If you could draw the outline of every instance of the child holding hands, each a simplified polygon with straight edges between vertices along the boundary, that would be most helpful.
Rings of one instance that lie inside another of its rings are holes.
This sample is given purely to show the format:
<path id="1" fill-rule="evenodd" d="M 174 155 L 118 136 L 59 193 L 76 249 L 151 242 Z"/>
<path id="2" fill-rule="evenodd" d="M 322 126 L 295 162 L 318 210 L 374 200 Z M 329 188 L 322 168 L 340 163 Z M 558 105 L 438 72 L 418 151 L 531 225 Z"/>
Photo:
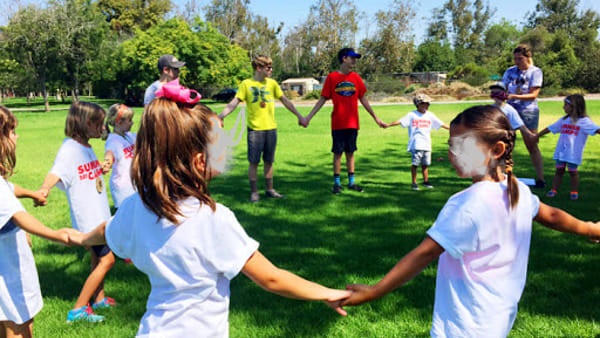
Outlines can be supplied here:
<path id="1" fill-rule="evenodd" d="M 548 133 L 561 133 L 553 157 L 556 162 L 556 170 L 551 190 L 547 193 L 546 197 L 555 197 L 560 186 L 565 172 L 567 168 L 571 178 L 571 189 L 570 196 L 571 200 L 577 200 L 579 196 L 578 188 L 579 184 L 578 166 L 582 163 L 582 157 L 588 136 L 598 134 L 600 129 L 589 117 L 586 112 L 585 98 L 579 94 L 573 94 L 565 98 L 563 108 L 566 115 L 551 125 L 539 132 L 537 136 L 537 140 Z"/>
<path id="2" fill-rule="evenodd" d="M 355 292 L 341 305 L 356 305 L 379 298 L 401 286 L 419 274 L 428 264 L 439 257 L 432 328 L 430 333 L 432 337 L 506 337 L 512 328 L 517 312 L 517 306 L 525 285 L 532 226 L 532 220 L 552 229 L 600 239 L 600 227 L 598 223 L 584 222 L 559 209 L 551 207 L 539 201 L 526 185 L 518 181 L 513 173 L 512 151 L 514 147 L 515 133 L 505 115 L 494 106 L 476 106 L 463 111 L 451 123 L 448 156 L 459 177 L 472 179 L 473 185 L 449 198 L 423 242 L 403 258 L 375 286 L 357 285 L 347 285 L 348 289 Z"/>
<path id="3" fill-rule="evenodd" d="M 105 130 L 108 135 L 106 138 L 103 168 L 103 173 L 106 173 L 112 169 L 109 184 L 115 209 L 118 209 L 125 198 L 134 193 L 134 189 L 131 182 L 130 169 L 135 149 L 135 144 L 136 134 L 130 131 L 132 129 L 134 112 L 131 108 L 123 104 L 114 104 L 109 108 L 105 124 Z M 111 126 L 115 129 L 111 132 Z"/>
<path id="4" fill-rule="evenodd" d="M 65 139 L 56 156 L 54 164 L 39 191 L 47 198 L 51 188 L 56 185 L 66 193 L 69 205 L 72 224 L 73 228 L 83 232 L 88 232 L 109 219 L 111 215 L 106 191 L 102 174 L 102 166 L 98 160 L 89 142 L 90 138 L 100 138 L 102 134 L 105 111 L 97 104 L 79 101 L 72 104 L 67 115 L 65 130 Z M 114 253 L 105 245 L 87 247 L 91 257 L 91 272 L 84 284 L 73 309 L 67 313 L 67 323 L 75 321 L 102 322 L 105 318 L 94 313 L 92 309 L 114 306 L 116 302 L 111 298 L 105 296 L 103 282 L 105 276 L 115 263 Z M 93 301 L 91 308 L 87 303 Z"/>
<path id="5" fill-rule="evenodd" d="M 441 129 L 439 128 L 450 129 L 447 125 L 431 112 L 428 109 L 432 100 L 430 97 L 424 94 L 417 94 L 413 100 L 416 110 L 410 112 L 400 119 L 392 123 L 384 125 L 386 128 L 399 125 L 408 129 L 409 139 L 407 147 L 407 151 L 412 154 L 411 174 L 412 182 L 411 188 L 415 191 L 419 189 L 417 182 L 417 169 L 420 164 L 424 182 L 423 186 L 427 188 L 433 188 L 433 186 L 429 181 L 428 168 L 431 164 L 431 155 L 432 147 L 430 134 L 432 129 Z"/>
<path id="6" fill-rule="evenodd" d="M 107 243 L 119 257 L 130 257 L 136 267 L 149 276 L 151 287 L 146 310 L 139 327 L 137 335 L 181 337 L 198 335 L 214 337 L 228 337 L 229 282 L 241 271 L 253 281 L 268 291 L 287 297 L 306 300 L 324 300 L 340 314 L 346 314 L 339 306 L 339 300 L 349 297 L 350 291 L 329 289 L 275 266 L 258 251 L 258 243 L 247 235 L 233 213 L 226 207 L 214 201 L 208 191 L 209 180 L 224 170 L 228 147 L 232 147 L 232 138 L 221 129 L 218 117 L 208 108 L 194 102 L 187 103 L 166 91 L 146 106 L 139 130 L 132 167 L 132 176 L 137 193 L 126 199 L 111 222 L 73 241 L 88 245 Z"/>
<path id="7" fill-rule="evenodd" d="M 73 229 L 66 229 L 54 230 L 47 227 L 26 212 L 16 195 L 23 197 L 29 195 L 35 199 L 36 194 L 9 183 L 7 179 L 12 174 L 16 161 L 16 142 L 18 137 L 15 131 L 17 121 L 15 117 L 7 108 L 0 106 L 0 234 L 0 300 L 0 337 L 33 337 L 33 318 L 41 309 L 43 304 L 37 271 L 31 249 L 26 236 L 26 232 L 54 241 L 69 245 L 69 233 Z"/>

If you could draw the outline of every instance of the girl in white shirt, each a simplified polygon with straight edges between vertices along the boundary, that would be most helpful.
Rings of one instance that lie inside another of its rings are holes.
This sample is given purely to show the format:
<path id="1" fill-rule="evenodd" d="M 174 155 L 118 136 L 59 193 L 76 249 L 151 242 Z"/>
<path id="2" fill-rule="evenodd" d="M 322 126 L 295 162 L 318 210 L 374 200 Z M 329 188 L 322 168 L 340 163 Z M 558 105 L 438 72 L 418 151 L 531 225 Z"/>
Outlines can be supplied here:
<path id="1" fill-rule="evenodd" d="M 143 113 L 132 167 L 132 176 L 137 192 L 125 200 L 113 219 L 105 226 L 98 227 L 95 231 L 75 240 L 87 245 L 106 242 L 118 256 L 131 258 L 135 266 L 149 277 L 151 289 L 146 308 L 138 330 L 138 336 L 175 337 L 199 336 L 208 337 L 228 337 L 229 282 L 241 271 L 253 281 L 268 291 L 287 297 L 305 300 L 322 300 L 341 314 L 346 314 L 339 306 L 339 300 L 349 297 L 350 291 L 326 288 L 275 266 L 258 251 L 259 243 L 247 235 L 231 210 L 213 200 L 208 191 L 209 180 L 224 171 L 228 148 L 233 140 L 221 129 L 217 115 L 204 105 L 173 102 L 180 98 L 167 95 L 153 100 Z"/>
<path id="2" fill-rule="evenodd" d="M 79 101 L 72 104 L 67 115 L 65 130 L 65 138 L 56 156 L 53 166 L 39 191 L 47 197 L 51 188 L 58 184 L 58 188 L 65 191 L 70 208 L 70 214 L 73 228 L 85 233 L 90 231 L 110 218 L 110 210 L 102 172 L 102 166 L 98 160 L 89 142 L 90 138 L 101 138 L 105 113 L 103 108 L 93 103 Z M 106 245 L 99 245 L 87 247 L 91 257 L 91 272 L 85 282 L 72 310 L 67 313 L 67 322 L 79 321 L 98 322 L 103 321 L 104 317 L 94 313 L 91 309 L 115 306 L 114 300 L 105 295 L 103 284 L 104 278 L 115 262 L 114 255 Z M 92 306 L 87 305 L 91 302 Z"/>
<path id="3" fill-rule="evenodd" d="M 595 135 L 600 131 L 600 127 L 589 118 L 586 112 L 585 98 L 579 94 L 574 94 L 566 97 L 564 101 L 563 109 L 566 115 L 551 125 L 539 132 L 537 136 L 537 140 L 544 135 L 551 132 L 560 134 L 553 158 L 556 162 L 556 170 L 551 190 L 547 194 L 548 197 L 555 197 L 560 186 L 565 172 L 565 168 L 567 168 L 571 179 L 571 186 L 570 199 L 577 200 L 579 196 L 578 190 L 579 180 L 578 167 L 582 161 L 582 157 L 588 135 Z"/>
<path id="4" fill-rule="evenodd" d="M 379 298 L 408 282 L 424 269 L 431 262 L 439 258 L 436 285 L 433 321 L 430 333 L 432 337 L 505 337 L 509 334 L 517 314 L 517 306 L 525 284 L 531 234 L 532 220 L 553 229 L 596 238 L 600 238 L 600 224 L 580 221 L 562 210 L 551 207 L 539 201 L 526 185 L 518 181 L 512 171 L 513 165 L 512 152 L 515 140 L 515 133 L 506 117 L 496 106 L 476 106 L 463 111 L 451 122 L 448 157 L 460 178 L 472 178 L 473 184 L 468 188 L 452 196 L 445 205 L 422 243 L 400 260 L 384 278 L 374 286 L 360 285 L 348 285 L 347 289 L 355 291 L 342 305 L 356 305 Z"/>
<path id="5" fill-rule="evenodd" d="M 108 135 L 102 139 L 106 139 L 103 169 L 103 173 L 106 173 L 112 169 L 109 184 L 115 209 L 118 209 L 125 198 L 134 193 L 134 189 L 131 181 L 130 170 L 131 164 L 135 150 L 135 144 L 136 134 L 130 131 L 132 129 L 134 112 L 131 108 L 123 104 L 114 104 L 109 108 L 105 124 L 105 130 Z M 114 131 L 109 130 L 112 126 Z"/>
<path id="6" fill-rule="evenodd" d="M 0 337 L 33 337 L 33 318 L 41 309 L 43 304 L 38 276 L 32 252 L 26 236 L 26 231 L 53 241 L 68 244 L 69 234 L 73 229 L 66 229 L 54 230 L 47 227 L 25 211 L 15 194 L 20 194 L 19 188 L 9 183 L 7 179 L 12 174 L 16 161 L 15 147 L 18 136 L 15 132 L 17 121 L 15 117 L 7 108 L 0 106 L 0 251 L 0 324 Z"/>

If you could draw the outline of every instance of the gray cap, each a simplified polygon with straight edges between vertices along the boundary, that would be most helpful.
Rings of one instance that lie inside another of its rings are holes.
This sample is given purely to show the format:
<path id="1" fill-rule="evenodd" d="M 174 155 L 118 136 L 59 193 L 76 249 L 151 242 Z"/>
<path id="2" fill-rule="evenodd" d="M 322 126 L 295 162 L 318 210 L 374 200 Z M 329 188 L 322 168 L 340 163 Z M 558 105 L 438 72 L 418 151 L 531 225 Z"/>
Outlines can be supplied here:
<path id="1" fill-rule="evenodd" d="M 506 85 L 502 82 L 496 82 L 489 86 L 489 88 L 490 90 L 495 88 L 500 89 L 504 91 L 507 91 Z"/>
<path id="2" fill-rule="evenodd" d="M 159 58 L 158 63 L 158 68 L 161 73 L 163 69 L 165 67 L 166 67 L 178 69 L 184 66 L 186 62 L 180 61 L 174 56 L 169 54 L 165 55 L 163 55 Z"/>

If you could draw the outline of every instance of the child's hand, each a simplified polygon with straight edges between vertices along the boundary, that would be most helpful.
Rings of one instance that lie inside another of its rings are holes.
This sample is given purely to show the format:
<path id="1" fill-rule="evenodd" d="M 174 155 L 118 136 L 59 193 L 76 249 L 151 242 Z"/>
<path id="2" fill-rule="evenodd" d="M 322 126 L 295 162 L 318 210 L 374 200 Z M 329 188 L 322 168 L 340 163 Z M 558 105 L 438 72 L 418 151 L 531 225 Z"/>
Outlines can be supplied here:
<path id="1" fill-rule="evenodd" d="M 352 292 L 345 290 L 339 290 L 331 289 L 331 293 L 328 299 L 324 301 L 329 307 L 333 309 L 342 316 L 346 316 L 347 312 L 343 309 L 342 304 L 346 299 L 351 296 Z"/>
<path id="2" fill-rule="evenodd" d="M 104 159 L 106 160 L 102 163 L 102 172 L 103 174 L 107 174 L 111 169 L 113 164 L 112 160 L 108 159 Z"/>
<path id="3" fill-rule="evenodd" d="M 35 194 L 41 196 L 42 199 L 38 200 L 39 199 L 34 199 L 34 205 L 37 206 L 44 206 L 48 204 L 47 198 L 49 194 L 49 189 L 44 187 L 42 187 L 35 192 Z"/>
<path id="4" fill-rule="evenodd" d="M 345 305 L 352 306 L 359 305 L 371 300 L 372 298 L 371 296 L 372 288 L 371 286 L 360 284 L 351 284 L 346 286 L 346 289 L 353 291 L 350 297 L 342 302 L 341 306 L 347 306 Z"/>
<path id="5" fill-rule="evenodd" d="M 56 231 L 58 231 L 59 232 L 60 240 L 62 243 L 68 246 L 72 246 L 76 245 L 78 246 L 82 246 L 83 234 L 83 233 L 71 228 L 63 228 Z"/>
<path id="6" fill-rule="evenodd" d="M 42 206 L 47 204 L 47 198 L 38 190 L 39 191 L 32 192 L 31 197 L 34 203 L 34 206 Z"/>

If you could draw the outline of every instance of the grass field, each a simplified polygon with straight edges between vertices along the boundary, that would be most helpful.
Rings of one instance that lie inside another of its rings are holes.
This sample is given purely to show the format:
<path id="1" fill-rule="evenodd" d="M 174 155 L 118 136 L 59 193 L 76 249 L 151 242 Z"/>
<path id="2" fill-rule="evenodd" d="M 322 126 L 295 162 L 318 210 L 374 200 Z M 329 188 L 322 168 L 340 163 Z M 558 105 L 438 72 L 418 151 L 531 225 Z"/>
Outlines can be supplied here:
<path id="1" fill-rule="evenodd" d="M 280 201 L 263 198 L 258 204 L 249 203 L 245 139 L 237 146 L 231 171 L 212 181 L 210 188 L 215 199 L 231 208 L 250 235 L 261 243 L 260 250 L 277 265 L 328 286 L 342 288 L 348 283 L 375 283 L 406 253 L 420 242 L 448 197 L 469 185 L 469 181 L 457 177 L 446 157 L 447 130 L 433 131 L 433 162 L 429 175 L 436 189 L 416 191 L 410 190 L 410 155 L 406 152 L 407 130 L 397 127 L 384 130 L 378 128 L 366 112 L 362 111 L 356 163 L 357 182 L 366 188 L 362 194 L 345 191 L 340 195 L 331 195 L 332 175 L 329 120 L 331 106 L 325 106 L 307 129 L 298 127 L 293 116 L 283 108 L 277 108 L 279 138 L 275 169 L 275 187 L 287 197 Z M 384 298 L 356 308 L 348 308 L 349 317 L 341 317 L 322 304 L 285 299 L 265 292 L 244 276 L 236 277 L 231 284 L 230 337 L 427 337 L 430 328 L 435 284 L 436 266 L 432 265 L 410 283 Z M 518 316 L 510 337 L 600 337 L 600 246 L 578 237 L 555 232 L 534 224 L 528 278 Z M 73 304 L 89 271 L 89 258 L 83 249 L 63 247 L 34 237 L 34 249 L 45 305 L 35 321 L 36 337 L 133 337 L 144 310 L 149 287 L 146 277 L 131 266 L 119 261 L 106 278 L 105 289 L 120 304 L 117 308 L 102 312 L 108 319 L 102 324 L 65 324 L 66 314 Z M 38 189 L 50 168 L 62 140 L 66 110 L 47 113 L 18 112 L 17 167 L 11 181 L 31 189 Z M 546 190 L 536 191 L 546 203 L 563 208 L 582 219 L 598 221 L 600 193 L 600 137 L 590 137 L 580 171 L 581 179 L 580 200 L 569 201 L 567 176 L 558 195 L 554 200 L 544 197 Z M 48 206 L 35 209 L 27 199 L 22 202 L 32 214 L 53 228 L 71 226 L 65 194 L 55 188 L 51 193 Z M 519 139 L 516 146 L 515 172 L 518 177 L 533 177 L 534 172 L 523 142 Z M 473 104 L 468 102 L 442 104 L 434 102 L 429 109 L 447 123 L 461 110 Z M 548 135 L 540 142 L 548 183 L 554 173 L 552 157 L 557 135 Z M 392 122 L 413 108 L 410 104 L 374 106 L 376 112 L 385 122 Z M 562 101 L 545 101 L 540 103 L 542 113 L 541 128 L 562 116 Z M 600 124 L 600 101 L 588 101 L 588 111 L 594 121 Z M 98 157 L 102 159 L 103 141 L 92 140 Z M 298 107 L 305 116 L 312 107 Z M 235 119 L 231 116 L 224 122 L 227 128 Z M 139 121 L 141 109 L 136 109 L 135 121 Z M 210 105 L 219 113 L 222 105 Z M 258 181 L 262 192 L 265 183 Z"/>

